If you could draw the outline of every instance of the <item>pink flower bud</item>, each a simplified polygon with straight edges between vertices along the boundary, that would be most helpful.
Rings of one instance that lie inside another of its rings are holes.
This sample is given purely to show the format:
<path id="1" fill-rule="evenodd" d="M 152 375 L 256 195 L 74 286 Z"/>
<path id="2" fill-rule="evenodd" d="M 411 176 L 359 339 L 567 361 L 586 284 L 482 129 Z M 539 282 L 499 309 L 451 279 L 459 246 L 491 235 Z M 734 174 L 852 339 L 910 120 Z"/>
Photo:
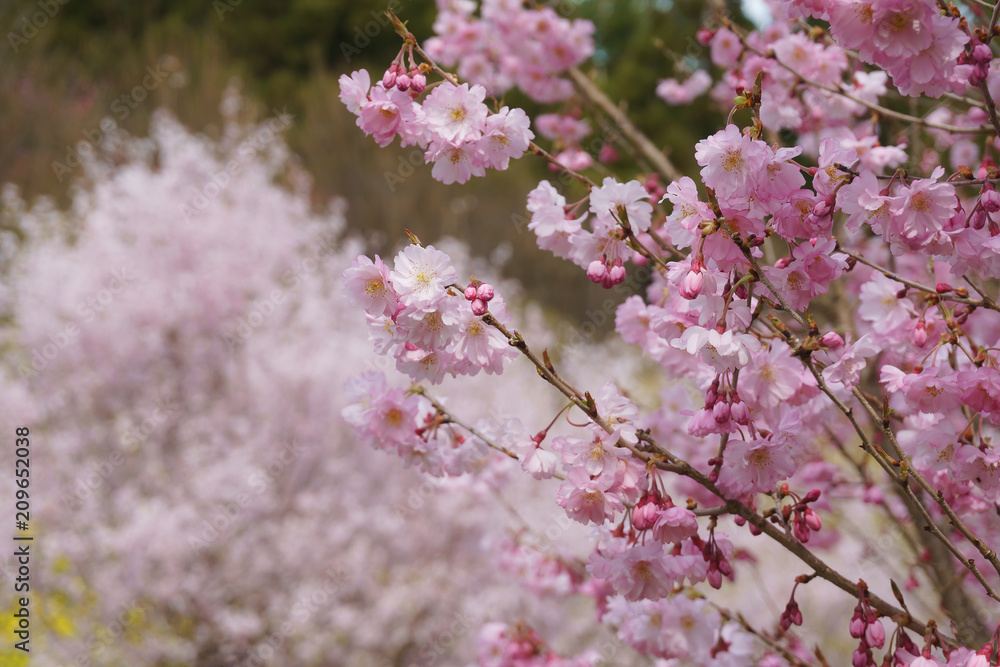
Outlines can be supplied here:
<path id="1" fill-rule="evenodd" d="M 479 299 L 485 302 L 491 301 L 494 297 L 494 290 L 493 286 L 489 284 L 483 283 L 478 287 L 477 291 L 477 295 Z"/>
<path id="2" fill-rule="evenodd" d="M 873 623 L 868 625 L 865 631 L 865 639 L 868 645 L 875 648 L 882 648 L 885 642 L 886 637 L 884 628 L 880 620 L 875 620 Z"/>
<path id="3" fill-rule="evenodd" d="M 812 489 L 803 497 L 802 502 L 807 504 L 809 503 L 816 502 L 821 496 L 821 491 L 818 489 Z"/>
<path id="4" fill-rule="evenodd" d="M 852 638 L 861 638 L 865 631 L 865 623 L 859 611 L 856 611 L 850 622 L 849 630 Z"/>
<path id="5" fill-rule="evenodd" d="M 399 65 L 394 61 L 386 71 L 383 76 L 382 82 L 383 86 L 386 90 L 390 89 L 395 85 L 399 71 Z"/>
<path id="6" fill-rule="evenodd" d="M 684 299 L 691 300 L 695 298 L 699 295 L 703 285 L 703 277 L 701 272 L 692 270 L 687 273 L 680 287 L 680 294 Z"/>
<path id="7" fill-rule="evenodd" d="M 708 581 L 711 586 L 716 589 L 720 589 L 722 584 L 722 574 L 717 570 L 709 570 L 707 577 Z"/>
<path id="8" fill-rule="evenodd" d="M 974 63 L 989 63 L 993 56 L 992 49 L 986 44 L 980 43 L 973 47 L 971 57 Z"/>
<path id="9" fill-rule="evenodd" d="M 818 218 L 822 218 L 830 212 L 831 206 L 826 200 L 822 200 L 813 207 L 812 214 Z"/>
<path id="10" fill-rule="evenodd" d="M 792 621 L 795 625 L 801 626 L 803 623 L 803 619 L 801 611 L 796 603 L 791 613 Z"/>
<path id="11" fill-rule="evenodd" d="M 829 349 L 838 349 L 844 345 L 844 339 L 835 332 L 829 332 L 820 337 L 820 344 Z"/>
<path id="12" fill-rule="evenodd" d="M 852 667 L 865 667 L 869 664 L 868 657 L 868 653 L 860 648 L 856 649 L 852 656 Z"/>
<path id="13" fill-rule="evenodd" d="M 652 528 L 656 521 L 660 508 L 655 495 L 651 493 L 647 493 L 636 505 L 632 512 L 631 519 L 633 527 L 637 530 L 643 531 Z"/>
<path id="14" fill-rule="evenodd" d="M 713 417 L 718 424 L 723 424 L 730 420 L 730 408 L 728 403 L 720 401 L 713 406 Z"/>
<path id="15" fill-rule="evenodd" d="M 747 426 L 750 422 L 751 418 L 750 411 L 746 403 L 741 401 L 739 401 L 732 404 L 730 408 L 730 416 L 733 421 L 743 426 Z"/>
<path id="16" fill-rule="evenodd" d="M 927 340 L 927 336 L 926 325 L 924 321 L 920 319 L 917 323 L 914 329 L 913 336 L 913 342 L 918 347 L 923 347 Z"/>
<path id="17" fill-rule="evenodd" d="M 396 84 L 396 88 L 401 91 L 405 91 L 409 89 L 410 83 L 410 77 L 404 72 L 397 77 Z"/>
<path id="18" fill-rule="evenodd" d="M 477 299 L 472 302 L 472 310 L 473 314 L 477 316 L 481 316 L 485 314 L 488 310 L 488 306 L 482 299 Z"/>
<path id="19" fill-rule="evenodd" d="M 791 263 L 792 259 L 789 255 L 778 259 L 774 264 L 775 268 L 779 269 L 783 269 L 787 267 Z"/>
<path id="20" fill-rule="evenodd" d="M 987 212 L 981 207 L 975 210 L 971 219 L 970 224 L 973 229 L 980 230 L 986 225 L 988 218 Z"/>
<path id="21" fill-rule="evenodd" d="M 478 297 L 478 293 L 477 289 L 475 285 L 470 283 L 470 285 L 465 289 L 464 294 L 464 298 L 468 301 L 474 301 Z"/>
<path id="22" fill-rule="evenodd" d="M 587 271 L 587 275 L 590 280 L 595 283 L 602 283 L 607 275 L 607 269 L 604 263 L 599 260 L 594 260 L 589 264 Z"/>
<path id="23" fill-rule="evenodd" d="M 804 512 L 804 517 L 806 525 L 813 531 L 818 532 L 822 527 L 822 523 L 818 514 L 811 509 L 807 508 Z"/>
<path id="24" fill-rule="evenodd" d="M 625 281 L 626 274 L 626 270 L 619 262 L 610 268 L 609 274 L 610 282 L 614 285 L 620 284 Z"/>
<path id="25" fill-rule="evenodd" d="M 425 75 L 419 72 L 418 72 L 410 76 L 410 90 L 417 94 L 422 93 L 426 88 L 427 83 Z"/>
<path id="26" fill-rule="evenodd" d="M 980 201 L 983 209 L 990 213 L 994 213 L 1000 210 L 1000 193 L 991 188 L 992 189 L 984 189 L 981 196 Z"/>

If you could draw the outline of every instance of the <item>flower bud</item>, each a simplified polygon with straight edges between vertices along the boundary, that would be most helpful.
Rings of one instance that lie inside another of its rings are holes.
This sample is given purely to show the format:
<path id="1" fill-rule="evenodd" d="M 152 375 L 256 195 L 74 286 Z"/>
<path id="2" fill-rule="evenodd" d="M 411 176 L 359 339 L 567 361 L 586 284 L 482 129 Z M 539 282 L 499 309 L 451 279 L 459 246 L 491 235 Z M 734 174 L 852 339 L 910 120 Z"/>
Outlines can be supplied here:
<path id="1" fill-rule="evenodd" d="M 492 285 L 484 283 L 478 287 L 477 291 L 477 295 L 479 299 L 485 302 L 488 302 L 494 298 L 494 289 Z"/>
<path id="2" fill-rule="evenodd" d="M 390 89 L 395 85 L 399 71 L 399 63 L 393 62 L 383 75 L 382 84 L 386 90 Z"/>
<path id="3" fill-rule="evenodd" d="M 465 289 L 464 294 L 464 298 L 468 301 L 473 301 L 477 298 L 478 294 L 476 286 L 470 282 L 470 285 Z"/>
<path id="4" fill-rule="evenodd" d="M 612 285 L 618 285 L 625 281 L 626 273 L 626 269 L 619 263 L 617 263 L 610 268 L 609 275 L 610 281 Z"/>
<path id="5" fill-rule="evenodd" d="M 679 292 L 683 299 L 691 300 L 695 298 L 699 295 L 703 285 L 703 279 L 701 271 L 691 271 L 687 273 L 681 285 Z"/>
<path id="6" fill-rule="evenodd" d="M 410 77 L 404 72 L 397 76 L 396 84 L 396 88 L 401 91 L 405 91 L 409 89 L 410 83 Z"/>
<path id="7" fill-rule="evenodd" d="M 426 89 L 427 83 L 425 75 L 419 72 L 410 75 L 410 90 L 417 94 L 421 93 Z"/>
<path id="8" fill-rule="evenodd" d="M 812 489 L 803 497 L 802 502 L 806 504 L 810 503 L 815 502 L 821 497 L 821 491 L 818 489 Z"/>
<path id="9" fill-rule="evenodd" d="M 828 332 L 820 338 L 820 344 L 826 348 L 834 350 L 838 349 L 844 345 L 844 339 L 835 332 Z"/>
<path id="10" fill-rule="evenodd" d="M 885 642 L 886 637 L 884 628 L 880 620 L 876 619 L 874 622 L 868 625 L 865 631 L 865 640 L 868 645 L 875 648 L 882 648 Z"/>
<path id="11" fill-rule="evenodd" d="M 730 409 L 729 404 L 723 401 L 717 401 L 713 408 L 713 417 L 718 424 L 723 424 L 730 420 Z"/>
<path id="12" fill-rule="evenodd" d="M 989 63 L 993 56 L 991 48 L 986 44 L 980 42 L 973 47 L 971 57 L 972 61 L 978 64 L 982 64 Z"/>
<path id="13" fill-rule="evenodd" d="M 988 216 L 985 210 L 981 207 L 974 210 L 969 226 L 976 230 L 980 230 L 984 228 L 988 220 Z"/>
<path id="14" fill-rule="evenodd" d="M 487 313 L 488 307 L 486 303 L 482 300 L 478 298 L 472 302 L 472 310 L 473 314 L 477 316 L 481 316 Z"/>
<path id="15" fill-rule="evenodd" d="M 746 426 L 750 423 L 751 417 L 749 409 L 746 403 L 742 401 L 737 401 L 732 404 L 730 408 L 730 416 L 733 421 L 742 426 Z"/>
<path id="16" fill-rule="evenodd" d="M 913 342 L 918 347 L 923 347 L 927 340 L 927 336 L 926 325 L 924 321 L 920 319 L 917 323 L 914 329 L 913 336 Z"/>
<path id="17" fill-rule="evenodd" d="M 856 638 L 861 638 L 865 631 L 865 624 L 863 619 L 859 610 L 856 610 L 854 615 L 850 621 L 849 630 L 851 637 Z"/>
<path id="18" fill-rule="evenodd" d="M 806 525 L 813 531 L 818 532 L 822 527 L 822 523 L 820 517 L 814 510 L 807 508 L 804 512 L 804 517 Z"/>
<path id="19" fill-rule="evenodd" d="M 654 493 L 647 493 L 636 505 L 633 510 L 631 516 L 632 526 L 637 530 L 643 531 L 652 528 L 656 521 L 660 507 L 659 506 L 658 499 Z"/>
<path id="20" fill-rule="evenodd" d="M 829 213 L 831 209 L 831 205 L 825 199 L 821 201 L 816 203 L 812 210 L 812 214 L 818 218 L 822 218 Z"/>
<path id="21" fill-rule="evenodd" d="M 590 280 L 595 283 L 601 283 L 607 275 L 607 268 L 603 262 L 599 260 L 594 260 L 589 264 L 587 271 L 587 275 Z"/>
<path id="22" fill-rule="evenodd" d="M 1000 192 L 998 192 L 994 189 L 990 188 L 983 191 L 980 198 L 981 207 L 989 213 L 994 213 L 1000 210 Z"/>

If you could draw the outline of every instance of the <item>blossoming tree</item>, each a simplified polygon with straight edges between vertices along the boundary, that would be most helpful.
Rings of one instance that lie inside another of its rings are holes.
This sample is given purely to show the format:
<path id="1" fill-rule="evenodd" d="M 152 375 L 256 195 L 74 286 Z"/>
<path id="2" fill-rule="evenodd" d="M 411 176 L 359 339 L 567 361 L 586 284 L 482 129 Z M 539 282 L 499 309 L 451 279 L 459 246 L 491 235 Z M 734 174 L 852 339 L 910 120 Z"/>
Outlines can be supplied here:
<path id="1" fill-rule="evenodd" d="M 572 571 L 573 590 L 594 599 L 598 618 L 632 648 L 665 664 L 995 666 L 1000 573 L 1000 454 L 996 448 L 1000 411 L 1000 309 L 994 296 L 1000 271 L 1000 195 L 996 194 L 1000 74 L 992 63 L 1000 4 L 922 0 L 774 0 L 769 25 L 750 31 L 715 10 L 697 36 L 709 60 L 683 81 L 665 79 L 656 91 L 668 104 L 686 104 L 706 91 L 729 112 L 726 125 L 694 146 L 699 173 L 684 176 L 579 67 L 593 52 L 592 25 L 513 0 L 441 1 L 434 36 L 423 43 L 393 16 L 403 47 L 379 81 L 363 70 L 341 77 L 341 100 L 379 145 L 419 145 L 437 180 L 461 184 L 530 154 L 545 159 L 559 176 L 527 193 L 526 204 L 539 247 L 579 266 L 589 280 L 605 287 L 644 284 L 616 310 L 616 332 L 671 379 L 659 404 L 638 405 L 639 377 L 588 386 L 577 363 L 521 334 L 496 287 L 455 271 L 446 254 L 414 236 L 393 261 L 361 256 L 343 274 L 346 295 L 366 315 L 375 349 L 416 384 L 400 386 L 368 373 L 350 385 L 354 404 L 342 413 L 362 439 L 433 476 L 479 475 L 463 455 L 472 444 L 493 448 L 497 467 L 516 459 L 529 476 L 560 481 L 551 498 L 574 521 L 594 527 L 588 554 L 557 558 L 556 572 Z M 455 412 L 429 388 L 449 376 L 500 375 L 519 356 L 566 402 L 548 423 L 487 422 Z M 498 666 L 563 664 L 596 659 L 559 655 L 530 627 L 513 619 L 482 631 L 479 663 Z M 559 110 L 533 119 L 499 101 L 514 86 L 540 103 L 559 103 Z M 745 605 L 746 581 L 763 575 L 773 609 Z M 609 131 L 599 152 L 581 148 L 590 128 L 579 109 Z M 640 177 L 629 181 L 612 172 L 619 149 L 635 157 Z M 862 555 L 884 531 L 894 535 L 875 562 Z M 798 602 L 809 590 L 829 602 L 804 614 Z M 553 436 L 552 422 L 574 428 Z"/>

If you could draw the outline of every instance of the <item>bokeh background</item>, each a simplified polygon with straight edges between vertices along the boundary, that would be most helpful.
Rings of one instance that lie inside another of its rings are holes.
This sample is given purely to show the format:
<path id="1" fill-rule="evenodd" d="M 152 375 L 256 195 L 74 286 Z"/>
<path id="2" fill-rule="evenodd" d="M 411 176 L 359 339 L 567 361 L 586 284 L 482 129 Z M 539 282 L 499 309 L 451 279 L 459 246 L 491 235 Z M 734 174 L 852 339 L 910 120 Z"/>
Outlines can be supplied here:
<path id="1" fill-rule="evenodd" d="M 525 194 L 548 171 L 540 161 L 517 160 L 509 170 L 459 186 L 444 186 L 430 178 L 430 169 L 419 164 L 403 186 L 386 179 L 411 158 L 412 148 L 378 150 L 354 125 L 354 119 L 337 98 L 337 77 L 358 67 L 383 72 L 401 46 L 397 34 L 377 23 L 388 3 L 368 0 L 251 0 L 208 3 L 195 0 L 154 0 L 136 3 L 113 0 L 71 0 L 26 43 L 0 42 L 0 75 L 5 93 L 0 101 L 0 182 L 17 183 L 28 198 L 46 194 L 65 204 L 73 178 L 52 167 L 108 116 L 131 134 L 147 135 L 151 114 L 158 108 L 170 109 L 185 126 L 217 138 L 222 128 L 219 106 L 223 89 L 235 79 L 248 99 L 248 118 L 263 118 L 285 109 L 295 117 L 286 140 L 316 184 L 311 196 L 318 205 L 335 196 L 346 198 L 351 226 L 381 232 L 371 250 L 384 253 L 396 245 L 407 226 L 430 240 L 446 234 L 467 239 L 474 254 L 512 260 L 504 270 L 528 286 L 547 285 L 532 295 L 562 313 L 576 317 L 608 298 L 598 286 L 580 286 L 575 268 L 538 250 L 530 234 L 518 234 L 510 220 L 524 213 Z M 596 64 L 601 86 L 668 153 L 683 172 L 692 165 L 694 143 L 718 125 L 722 116 L 704 97 L 694 106 L 669 107 L 653 94 L 658 81 L 705 62 L 706 55 L 693 37 L 709 6 L 692 0 L 565 0 L 558 5 L 561 15 L 595 22 Z M 401 0 L 393 5 L 417 36 L 431 37 L 436 8 L 431 0 Z M 41 10 L 38 2 L 6 2 L 0 12 L 0 23 L 19 36 L 24 20 Z M 127 99 L 153 66 L 171 73 L 140 102 Z M 533 114 L 537 107 L 515 91 L 507 100 Z M 740 21 L 741 3 L 729 2 L 726 10 Z M 570 102 L 563 109 L 570 111 L 581 106 Z"/>

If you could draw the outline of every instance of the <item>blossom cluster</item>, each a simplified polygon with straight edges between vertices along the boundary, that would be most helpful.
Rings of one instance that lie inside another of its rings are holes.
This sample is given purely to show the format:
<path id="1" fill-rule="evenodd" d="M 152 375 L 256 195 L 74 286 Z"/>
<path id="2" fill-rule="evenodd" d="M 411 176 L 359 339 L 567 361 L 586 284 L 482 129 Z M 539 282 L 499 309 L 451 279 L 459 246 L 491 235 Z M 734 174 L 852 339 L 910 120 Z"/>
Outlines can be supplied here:
<path id="1" fill-rule="evenodd" d="M 465 290 L 459 293 L 453 287 L 458 275 L 447 254 L 431 246 L 412 244 L 398 254 L 391 269 L 376 255 L 374 261 L 366 256 L 360 255 L 344 273 L 344 290 L 352 304 L 366 311 L 371 337 L 378 351 L 396 358 L 396 368 L 416 381 L 426 380 L 437 385 L 447 375 L 475 375 L 482 370 L 489 374 L 499 374 L 515 354 L 501 333 L 484 323 L 482 316 L 488 311 L 496 321 L 507 323 L 509 319 L 503 298 L 488 284 L 475 285 L 471 307 L 465 304 Z"/>
<path id="2" fill-rule="evenodd" d="M 436 36 L 427 40 L 426 47 L 429 54 L 445 66 L 456 67 L 461 78 L 484 87 L 490 96 L 499 96 L 515 86 L 537 102 L 548 103 L 568 98 L 572 93 L 573 85 L 558 74 L 581 63 L 593 54 L 593 23 L 583 20 L 569 20 L 561 16 L 551 7 L 527 8 L 522 0 L 483 0 L 477 17 L 477 3 L 471 0 L 437 0 L 439 12 L 434 25 Z"/>
<path id="3" fill-rule="evenodd" d="M 416 145 L 426 150 L 425 160 L 433 164 L 432 177 L 447 184 L 468 182 L 472 176 L 484 176 L 487 168 L 502 170 L 507 168 L 510 159 L 522 156 L 534 135 L 529 127 L 530 123 L 524 110 L 504 106 L 492 114 L 484 102 L 486 91 L 481 85 L 455 84 L 445 81 L 433 86 L 420 103 L 415 98 L 420 93 L 407 83 L 387 87 L 382 80 L 372 86 L 369 73 L 363 69 L 340 77 L 340 99 L 357 117 L 357 125 L 383 147 L 388 146 L 398 135 L 403 146 Z"/>
<path id="4" fill-rule="evenodd" d="M 536 234 L 539 246 L 586 269 L 588 278 L 592 281 L 607 287 L 622 283 L 626 276 L 625 261 L 636 259 L 637 255 L 629 245 L 629 233 L 645 233 L 651 225 L 652 209 L 648 192 L 638 180 L 621 183 L 608 176 L 601 187 L 593 189 L 589 197 L 589 211 L 593 219 L 585 212 L 580 217 L 573 217 L 583 203 L 568 206 L 564 197 L 547 181 L 543 181 L 529 194 L 527 207 L 532 216 L 528 228 Z M 584 223 L 589 223 L 590 229 L 585 228 Z M 639 263 L 645 260 L 638 256 Z"/>
<path id="5" fill-rule="evenodd" d="M 680 664 L 815 664 L 796 633 L 809 616 L 805 585 L 820 576 L 852 597 L 840 628 L 858 642 L 850 660 L 856 667 L 883 664 L 986 665 L 997 647 L 984 621 L 956 622 L 953 639 L 916 623 L 904 597 L 931 596 L 954 618 L 994 598 L 1000 566 L 990 545 L 1000 540 L 1000 458 L 994 446 L 1000 434 L 1000 307 L 990 294 L 1000 276 L 1000 204 L 994 92 L 1000 92 L 1000 75 L 992 63 L 993 18 L 979 28 L 955 9 L 929 0 L 793 0 L 769 3 L 777 20 L 750 32 L 725 19 L 697 35 L 721 71 L 712 95 L 729 114 L 725 127 L 693 145 L 698 174 L 676 175 L 657 150 L 635 140 L 632 147 L 660 171 L 628 180 L 613 174 L 590 180 L 595 160 L 578 146 L 591 125 L 573 110 L 541 115 L 534 126 L 559 155 L 549 165 L 565 172 L 564 188 L 543 180 L 526 197 L 537 246 L 577 265 L 590 281 L 609 289 L 625 282 L 628 262 L 645 268 L 644 289 L 616 307 L 614 330 L 648 362 L 630 385 L 601 378 L 587 392 L 505 324 L 497 341 L 519 348 L 568 403 L 565 421 L 573 431 L 549 435 L 553 425 L 533 433 L 518 419 L 506 419 L 487 434 L 534 479 L 560 479 L 553 500 L 569 519 L 593 530 L 588 557 L 538 557 L 530 569 L 530 588 L 587 593 L 621 640 L 643 653 Z M 747 624 L 684 595 L 703 588 L 732 589 L 746 581 L 741 560 L 751 561 L 765 534 L 814 570 L 787 581 L 793 595 L 762 637 L 782 646 L 779 652 L 752 646 Z M 882 580 L 878 597 L 852 572 L 839 578 L 814 559 L 851 550 L 859 538 L 843 528 L 861 514 L 902 527 L 898 561 L 906 592 Z M 507 626 L 493 626 L 485 644 L 505 667 L 551 654 L 531 629 Z M 657 91 L 669 104 L 687 103 L 711 85 L 707 67 L 682 82 L 666 79 Z M 883 105 L 884 99 L 946 95 L 950 103 L 920 118 Z M 651 366 L 663 369 L 659 400 L 637 397 Z M 600 99 L 597 121 L 616 117 Z M 481 302 L 478 285 L 470 285 L 465 299 Z M 925 627 L 922 647 L 906 633 Z M 434 42 L 439 54 L 462 37 Z M 912 536 L 911 525 L 928 525 L 927 535 Z M 889 589 L 906 612 L 885 602 Z M 652 176 L 670 176 L 662 191 Z"/>

